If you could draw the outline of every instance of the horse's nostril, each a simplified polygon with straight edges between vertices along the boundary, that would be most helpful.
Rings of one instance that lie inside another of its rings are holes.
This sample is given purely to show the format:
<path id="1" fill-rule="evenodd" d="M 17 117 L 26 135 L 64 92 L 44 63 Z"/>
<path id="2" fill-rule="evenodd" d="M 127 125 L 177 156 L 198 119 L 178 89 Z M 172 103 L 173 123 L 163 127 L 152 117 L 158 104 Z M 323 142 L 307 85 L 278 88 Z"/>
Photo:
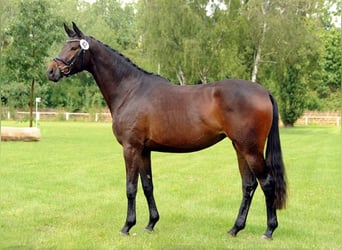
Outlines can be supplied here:
<path id="1" fill-rule="evenodd" d="M 49 67 L 46 72 L 47 78 L 50 80 L 54 80 L 54 79 L 56 76 L 56 69 L 55 71 L 54 67 Z"/>

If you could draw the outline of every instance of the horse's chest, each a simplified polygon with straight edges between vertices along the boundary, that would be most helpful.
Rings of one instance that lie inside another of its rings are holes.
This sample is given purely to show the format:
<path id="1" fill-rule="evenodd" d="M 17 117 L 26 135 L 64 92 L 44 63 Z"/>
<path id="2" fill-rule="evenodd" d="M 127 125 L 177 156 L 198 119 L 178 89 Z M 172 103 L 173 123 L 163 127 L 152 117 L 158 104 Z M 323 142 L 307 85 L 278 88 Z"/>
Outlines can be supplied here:
<path id="1" fill-rule="evenodd" d="M 117 139 L 121 144 L 128 143 L 134 143 L 143 141 L 146 136 L 146 127 L 148 126 L 146 123 L 146 119 L 145 117 L 134 112 L 133 112 L 129 114 L 124 114 L 118 117 L 116 118 L 118 119 L 113 119 L 112 129 L 114 134 Z"/>

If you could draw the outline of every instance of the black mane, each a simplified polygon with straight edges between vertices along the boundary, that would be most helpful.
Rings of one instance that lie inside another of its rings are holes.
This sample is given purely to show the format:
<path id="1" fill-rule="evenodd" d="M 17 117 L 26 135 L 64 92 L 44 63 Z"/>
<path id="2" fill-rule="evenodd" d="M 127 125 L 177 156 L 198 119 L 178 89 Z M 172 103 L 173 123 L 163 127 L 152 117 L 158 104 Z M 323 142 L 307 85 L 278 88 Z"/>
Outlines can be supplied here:
<path id="1" fill-rule="evenodd" d="M 127 71 L 127 69 L 131 69 L 129 73 L 133 73 L 134 70 L 142 73 L 146 75 L 159 77 L 167 81 L 169 81 L 167 79 L 159 75 L 152 72 L 147 71 L 140 67 L 136 64 L 133 61 L 117 50 L 114 49 L 108 45 L 103 43 L 95 38 L 91 36 L 90 37 L 99 43 L 103 46 L 109 49 L 114 53 L 116 57 L 115 59 L 118 60 L 118 63 L 120 66 L 124 66 Z M 122 71 L 124 70 L 122 69 L 121 69 Z"/>

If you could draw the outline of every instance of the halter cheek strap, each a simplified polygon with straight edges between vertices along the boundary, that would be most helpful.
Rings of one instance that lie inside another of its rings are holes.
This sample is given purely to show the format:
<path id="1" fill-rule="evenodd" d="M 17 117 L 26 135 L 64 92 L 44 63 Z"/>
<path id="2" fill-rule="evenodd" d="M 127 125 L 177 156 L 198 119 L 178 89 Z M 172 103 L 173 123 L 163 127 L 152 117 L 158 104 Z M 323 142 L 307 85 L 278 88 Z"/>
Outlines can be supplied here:
<path id="1" fill-rule="evenodd" d="M 63 74 L 64 75 L 66 76 L 70 74 L 71 68 L 75 62 L 81 54 L 83 55 L 82 58 L 82 66 L 81 66 L 83 69 L 84 63 L 85 50 L 81 49 L 71 60 L 70 62 L 66 62 L 66 61 L 59 57 L 57 57 L 53 59 L 57 64 Z M 64 64 L 64 66 L 61 66 L 57 63 L 60 62 Z"/>
<path id="2" fill-rule="evenodd" d="M 68 62 L 63 59 L 59 57 L 56 57 L 52 60 L 56 62 L 58 67 L 64 76 L 68 76 L 70 74 L 71 70 L 71 68 L 78 58 L 82 55 L 82 64 L 81 66 L 83 69 L 84 65 L 84 59 L 86 50 L 90 49 L 89 48 L 89 45 L 87 41 L 83 39 L 80 40 L 78 39 L 67 40 L 68 44 L 70 42 L 80 42 L 80 46 L 81 48 L 75 56 Z M 60 66 L 58 62 L 60 62 L 64 64 L 64 66 Z"/>

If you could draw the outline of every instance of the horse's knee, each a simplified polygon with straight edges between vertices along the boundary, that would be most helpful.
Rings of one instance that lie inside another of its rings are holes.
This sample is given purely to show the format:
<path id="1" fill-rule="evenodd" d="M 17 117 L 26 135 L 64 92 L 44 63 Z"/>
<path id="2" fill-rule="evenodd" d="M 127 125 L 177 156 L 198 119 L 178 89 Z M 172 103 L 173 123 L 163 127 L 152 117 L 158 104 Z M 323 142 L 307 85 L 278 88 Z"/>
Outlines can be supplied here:
<path id="1" fill-rule="evenodd" d="M 127 199 L 131 200 L 132 199 L 134 200 L 136 198 L 137 190 L 137 184 L 128 183 L 127 185 L 126 192 Z"/>

